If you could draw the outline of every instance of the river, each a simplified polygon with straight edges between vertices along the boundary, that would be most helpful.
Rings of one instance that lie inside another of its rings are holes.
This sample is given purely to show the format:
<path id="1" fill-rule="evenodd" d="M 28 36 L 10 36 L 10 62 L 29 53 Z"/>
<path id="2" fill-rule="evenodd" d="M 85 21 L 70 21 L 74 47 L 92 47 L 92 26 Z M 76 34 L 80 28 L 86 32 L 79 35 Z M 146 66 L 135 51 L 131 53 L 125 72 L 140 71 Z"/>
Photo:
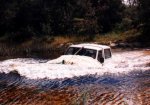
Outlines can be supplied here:
<path id="1" fill-rule="evenodd" d="M 120 51 L 115 51 L 112 58 L 109 62 L 105 63 L 101 68 L 83 67 L 74 67 L 63 65 L 55 65 L 46 63 L 48 60 L 37 59 L 27 58 L 22 58 L 5 60 L 0 62 L 0 105 L 149 105 L 150 101 L 150 49 L 140 49 L 136 50 Z"/>

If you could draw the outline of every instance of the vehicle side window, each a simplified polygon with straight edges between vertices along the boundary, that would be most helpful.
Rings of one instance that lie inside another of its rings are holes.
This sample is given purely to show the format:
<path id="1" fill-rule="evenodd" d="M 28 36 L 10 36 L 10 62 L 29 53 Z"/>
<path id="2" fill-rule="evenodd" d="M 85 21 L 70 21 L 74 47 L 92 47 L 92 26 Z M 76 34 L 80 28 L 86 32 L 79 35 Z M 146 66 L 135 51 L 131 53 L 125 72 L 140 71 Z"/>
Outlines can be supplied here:
<path id="1" fill-rule="evenodd" d="M 98 54 L 98 60 L 99 62 L 102 57 L 103 59 L 102 52 L 103 51 L 99 51 Z"/>
<path id="2" fill-rule="evenodd" d="M 111 58 L 111 53 L 110 49 L 104 49 L 105 59 L 110 58 Z"/>
<path id="3" fill-rule="evenodd" d="M 87 56 L 92 57 L 94 60 L 96 57 L 96 50 L 88 49 L 87 48 L 84 55 Z"/>

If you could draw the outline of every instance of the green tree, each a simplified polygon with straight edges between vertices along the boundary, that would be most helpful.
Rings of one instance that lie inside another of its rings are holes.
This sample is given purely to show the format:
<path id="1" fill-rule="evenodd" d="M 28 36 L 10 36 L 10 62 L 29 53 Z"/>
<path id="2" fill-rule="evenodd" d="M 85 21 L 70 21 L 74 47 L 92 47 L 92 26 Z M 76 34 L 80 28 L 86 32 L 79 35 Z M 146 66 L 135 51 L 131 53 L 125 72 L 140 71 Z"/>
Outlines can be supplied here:
<path id="1" fill-rule="evenodd" d="M 97 19 L 95 15 L 95 11 L 93 7 L 92 6 L 91 0 L 77 0 L 76 3 L 75 9 L 74 12 L 74 33 L 76 33 L 82 35 L 88 35 L 92 36 L 97 33 L 98 33 L 98 30 Z"/>
<path id="2" fill-rule="evenodd" d="M 64 34 L 71 33 L 73 28 L 73 23 L 72 23 L 73 18 L 74 4 L 75 4 L 74 0 L 51 0 L 48 6 L 51 19 L 51 26 L 53 34 Z"/>
<path id="3" fill-rule="evenodd" d="M 95 34 L 99 32 L 108 32 L 112 30 L 116 23 L 120 22 L 121 21 L 122 11 L 122 4 L 121 0 L 14 0 L 0 0 L 0 32 L 1 35 L 9 34 L 10 35 L 18 35 L 23 38 L 35 36 L 52 35 L 76 34 Z"/>
<path id="4" fill-rule="evenodd" d="M 150 35 L 149 37 L 150 29 L 150 0 L 138 0 L 139 12 L 140 20 L 142 24 L 142 34 L 143 38 L 141 38 L 147 41 L 150 41 Z"/>
<path id="5" fill-rule="evenodd" d="M 15 27 L 14 26 L 15 22 L 14 21 L 14 17 L 15 19 L 18 9 L 18 2 L 17 4 L 18 0 L 15 1 L 11 0 L 6 0 L 8 1 L 4 0 L 0 0 L 0 36 L 4 35 L 5 33 L 9 33 L 13 31 Z"/>
<path id="6" fill-rule="evenodd" d="M 111 31 L 116 24 L 117 23 L 121 22 L 122 18 L 123 7 L 122 0 L 91 0 L 92 4 L 92 6 L 95 10 L 95 15 L 97 18 L 99 29 L 100 32 L 105 32 L 103 33 Z"/>

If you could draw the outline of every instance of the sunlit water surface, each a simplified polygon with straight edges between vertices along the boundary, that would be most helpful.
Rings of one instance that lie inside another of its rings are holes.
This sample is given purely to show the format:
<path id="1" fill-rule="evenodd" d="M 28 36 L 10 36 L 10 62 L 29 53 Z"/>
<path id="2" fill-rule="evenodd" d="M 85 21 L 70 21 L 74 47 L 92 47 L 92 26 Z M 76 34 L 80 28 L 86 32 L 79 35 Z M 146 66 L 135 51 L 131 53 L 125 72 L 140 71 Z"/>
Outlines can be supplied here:
<path id="1" fill-rule="evenodd" d="M 28 58 L 24 59 L 22 58 L 6 60 L 0 62 L 0 105 L 29 105 L 27 104 L 34 105 L 94 105 L 149 105 L 150 101 L 150 49 L 143 49 L 145 50 L 115 52 L 110 60 L 106 61 L 104 65 L 99 67 L 93 65 L 93 67 L 85 66 L 68 65 L 56 64 L 48 64 L 48 60 L 44 60 Z"/>

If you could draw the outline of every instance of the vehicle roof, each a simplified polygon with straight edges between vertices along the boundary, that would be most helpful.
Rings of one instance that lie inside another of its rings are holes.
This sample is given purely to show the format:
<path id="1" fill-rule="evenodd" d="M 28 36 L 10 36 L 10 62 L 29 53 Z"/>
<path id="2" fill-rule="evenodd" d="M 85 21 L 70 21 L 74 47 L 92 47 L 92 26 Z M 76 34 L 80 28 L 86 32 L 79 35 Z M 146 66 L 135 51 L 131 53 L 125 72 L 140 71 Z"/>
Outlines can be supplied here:
<path id="1" fill-rule="evenodd" d="M 82 47 L 90 49 L 99 50 L 111 48 L 109 46 L 97 44 L 85 43 L 83 44 L 77 44 L 69 46 L 71 47 L 77 47 L 81 48 Z"/>

